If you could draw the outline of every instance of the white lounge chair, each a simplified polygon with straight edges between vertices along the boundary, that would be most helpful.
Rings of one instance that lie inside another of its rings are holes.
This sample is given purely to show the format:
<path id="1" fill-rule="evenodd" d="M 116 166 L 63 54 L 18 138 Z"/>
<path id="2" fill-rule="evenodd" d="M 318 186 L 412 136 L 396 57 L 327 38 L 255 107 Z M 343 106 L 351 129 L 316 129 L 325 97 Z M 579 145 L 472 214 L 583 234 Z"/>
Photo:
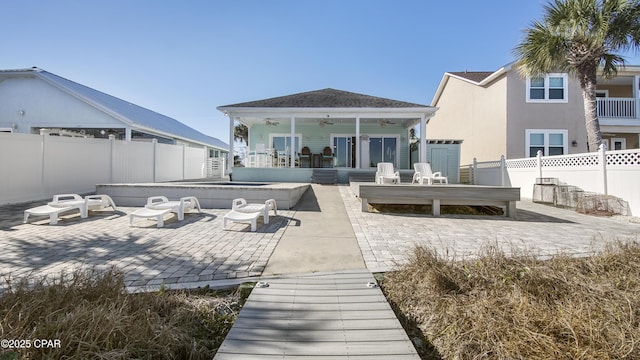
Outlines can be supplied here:
<path id="1" fill-rule="evenodd" d="M 433 173 L 429 163 L 414 163 L 414 168 L 415 172 L 413 178 L 412 183 L 424 184 L 424 180 L 426 179 L 428 185 L 432 185 L 435 182 L 448 184 L 448 179 L 439 172 Z"/>
<path id="2" fill-rule="evenodd" d="M 223 218 L 223 227 L 226 231 L 227 227 L 227 224 L 229 221 L 243 223 L 251 223 L 251 231 L 254 232 L 257 230 L 257 220 L 261 215 L 264 216 L 264 214 L 262 211 L 248 212 L 243 212 L 235 210 L 231 210 L 230 212 L 226 214 Z"/>
<path id="3" fill-rule="evenodd" d="M 388 181 L 399 184 L 401 181 L 399 172 L 394 170 L 393 164 L 390 163 L 381 162 L 377 164 L 377 171 L 375 175 L 375 180 L 376 184 L 383 184 Z"/>
<path id="4" fill-rule="evenodd" d="M 270 199 L 266 200 L 264 204 L 258 203 L 249 203 L 243 198 L 237 198 L 232 201 L 232 210 L 239 212 L 250 213 L 261 212 L 263 216 L 263 220 L 265 224 L 269 224 L 269 211 L 273 210 L 275 216 L 277 216 L 277 207 L 275 199 Z"/>
<path id="5" fill-rule="evenodd" d="M 134 225 L 133 224 L 133 220 L 135 217 L 148 218 L 156 218 L 157 223 L 157 227 L 159 228 L 163 227 L 164 223 L 164 215 L 165 215 L 173 210 L 169 208 L 165 209 L 151 209 L 146 207 L 142 208 L 136 210 L 130 214 L 130 226 Z"/>
<path id="6" fill-rule="evenodd" d="M 185 211 L 196 209 L 201 213 L 201 208 L 199 202 L 196 197 L 191 196 L 187 197 L 183 197 L 177 201 L 169 201 L 167 197 L 163 196 L 156 196 L 147 198 L 147 203 L 144 207 L 148 209 L 159 210 L 163 210 L 168 209 L 173 212 L 177 214 L 179 222 L 183 220 Z"/>
<path id="7" fill-rule="evenodd" d="M 66 212 L 74 210 L 78 210 L 82 214 L 81 206 L 57 206 L 43 205 L 37 207 L 28 209 L 24 211 L 24 218 L 23 223 L 27 223 L 30 215 L 37 216 L 49 216 L 49 225 L 57 225 L 59 215 Z"/>
<path id="8" fill-rule="evenodd" d="M 23 223 L 27 223 L 29 215 L 38 216 L 50 216 L 50 224 L 56 225 L 60 214 L 77 209 L 80 212 L 81 218 L 87 218 L 89 210 L 98 210 L 110 207 L 115 211 L 117 210 L 116 206 L 112 199 L 107 195 L 90 195 L 83 198 L 77 194 L 58 194 L 53 197 L 52 201 L 45 205 L 25 210 Z"/>
<path id="9" fill-rule="evenodd" d="M 114 212 L 118 210 L 113 200 L 107 195 L 89 195 L 83 198 L 76 194 L 61 194 L 54 196 L 52 201 L 47 204 L 50 206 L 61 207 L 81 205 L 81 217 L 84 218 L 88 217 L 88 210 L 101 210 L 110 206 Z"/>

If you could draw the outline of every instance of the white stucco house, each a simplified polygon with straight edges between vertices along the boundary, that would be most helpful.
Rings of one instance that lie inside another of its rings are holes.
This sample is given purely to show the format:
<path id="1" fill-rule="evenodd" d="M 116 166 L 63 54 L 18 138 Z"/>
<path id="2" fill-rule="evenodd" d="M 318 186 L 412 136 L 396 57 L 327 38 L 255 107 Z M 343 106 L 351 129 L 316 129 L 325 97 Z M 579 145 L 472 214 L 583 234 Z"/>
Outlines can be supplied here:
<path id="1" fill-rule="evenodd" d="M 137 141 L 150 141 L 155 138 L 160 143 L 175 144 L 208 149 L 209 157 L 225 157 L 229 150 L 229 146 L 220 140 L 202 133 L 174 119 L 56 75 L 34 66 L 26 69 L 0 70 L 0 132 L 40 134 L 46 133 L 53 135 L 107 138 L 111 135 L 120 140 Z"/>

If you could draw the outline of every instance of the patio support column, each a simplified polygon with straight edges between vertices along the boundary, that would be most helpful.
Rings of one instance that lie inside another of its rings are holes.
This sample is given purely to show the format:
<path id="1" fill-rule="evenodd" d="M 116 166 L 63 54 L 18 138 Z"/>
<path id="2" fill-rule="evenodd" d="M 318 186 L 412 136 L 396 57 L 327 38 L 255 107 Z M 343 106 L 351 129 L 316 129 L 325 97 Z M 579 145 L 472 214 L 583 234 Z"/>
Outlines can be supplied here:
<path id="1" fill-rule="evenodd" d="M 231 174 L 233 165 L 234 163 L 234 130 L 235 126 L 234 122 L 234 118 L 232 114 L 229 114 L 229 152 L 227 158 L 227 168 L 226 170 L 228 174 Z"/>
<path id="2" fill-rule="evenodd" d="M 295 116 L 291 116 L 291 121 L 290 134 L 291 138 L 290 153 L 290 166 L 291 168 L 295 168 L 295 155 L 297 151 L 295 147 L 295 139 L 296 141 L 295 134 Z"/>
<path id="3" fill-rule="evenodd" d="M 125 140 L 127 141 L 131 141 L 131 129 L 130 127 L 126 127 L 125 130 Z"/>
<path id="4" fill-rule="evenodd" d="M 360 118 L 358 115 L 356 118 L 356 126 L 355 141 L 356 157 L 356 161 L 355 168 L 358 169 L 360 168 L 361 160 L 361 151 L 360 130 Z"/>
<path id="5" fill-rule="evenodd" d="M 635 106 L 635 118 L 640 118 L 640 93 L 639 89 L 640 83 L 640 76 L 636 75 L 634 77 L 634 84 L 632 88 Z"/>
<path id="6" fill-rule="evenodd" d="M 420 140 L 419 149 L 419 162 L 423 163 L 427 162 L 426 159 L 427 159 L 426 144 L 426 119 L 425 114 L 421 115 L 420 124 L 420 135 L 419 142 Z"/>

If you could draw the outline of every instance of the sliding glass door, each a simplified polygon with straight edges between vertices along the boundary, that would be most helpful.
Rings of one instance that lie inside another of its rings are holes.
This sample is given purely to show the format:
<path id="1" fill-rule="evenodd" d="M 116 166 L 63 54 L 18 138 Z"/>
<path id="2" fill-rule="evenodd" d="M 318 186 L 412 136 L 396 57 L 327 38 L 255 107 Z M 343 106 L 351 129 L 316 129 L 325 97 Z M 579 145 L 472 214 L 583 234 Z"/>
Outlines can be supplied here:
<path id="1" fill-rule="evenodd" d="M 333 151 L 335 160 L 334 167 L 346 167 L 351 168 L 355 167 L 355 137 L 351 136 L 333 136 Z"/>
<path id="2" fill-rule="evenodd" d="M 398 137 L 369 137 L 369 151 L 370 167 L 376 167 L 379 162 L 386 162 L 393 163 L 396 168 L 398 167 L 397 149 L 398 141 Z"/>

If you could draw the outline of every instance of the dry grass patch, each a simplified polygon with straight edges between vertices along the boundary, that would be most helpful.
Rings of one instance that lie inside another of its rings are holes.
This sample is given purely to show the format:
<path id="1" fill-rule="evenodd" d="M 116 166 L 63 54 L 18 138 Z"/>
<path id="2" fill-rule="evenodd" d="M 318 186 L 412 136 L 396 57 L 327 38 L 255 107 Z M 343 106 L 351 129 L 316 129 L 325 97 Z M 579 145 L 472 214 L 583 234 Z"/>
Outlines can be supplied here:
<path id="1" fill-rule="evenodd" d="M 476 259 L 459 261 L 443 259 L 433 250 L 420 247 L 416 248 L 410 262 L 399 271 L 387 274 L 383 283 L 385 293 L 406 324 L 415 324 L 424 340 L 421 356 L 426 359 L 624 359 L 640 359 L 640 244 L 617 244 L 592 257 L 580 258 L 557 256 L 549 260 L 539 260 L 529 255 L 507 256 L 496 247 L 489 247 Z"/>
<path id="2" fill-rule="evenodd" d="M 52 279 L 48 278 L 15 283 L 5 279 L 5 290 L 0 296 L 0 339 L 39 339 L 60 340 L 61 348 L 32 348 L 8 350 L 0 348 L 0 359 L 24 358 L 35 359 L 86 359 L 90 358 L 111 359 L 211 359 L 222 342 L 236 317 L 239 310 L 240 297 L 238 291 L 216 292 L 204 289 L 193 291 L 161 291 L 157 293 L 130 294 L 126 292 L 122 274 L 115 270 L 104 272 L 78 271 Z"/>

